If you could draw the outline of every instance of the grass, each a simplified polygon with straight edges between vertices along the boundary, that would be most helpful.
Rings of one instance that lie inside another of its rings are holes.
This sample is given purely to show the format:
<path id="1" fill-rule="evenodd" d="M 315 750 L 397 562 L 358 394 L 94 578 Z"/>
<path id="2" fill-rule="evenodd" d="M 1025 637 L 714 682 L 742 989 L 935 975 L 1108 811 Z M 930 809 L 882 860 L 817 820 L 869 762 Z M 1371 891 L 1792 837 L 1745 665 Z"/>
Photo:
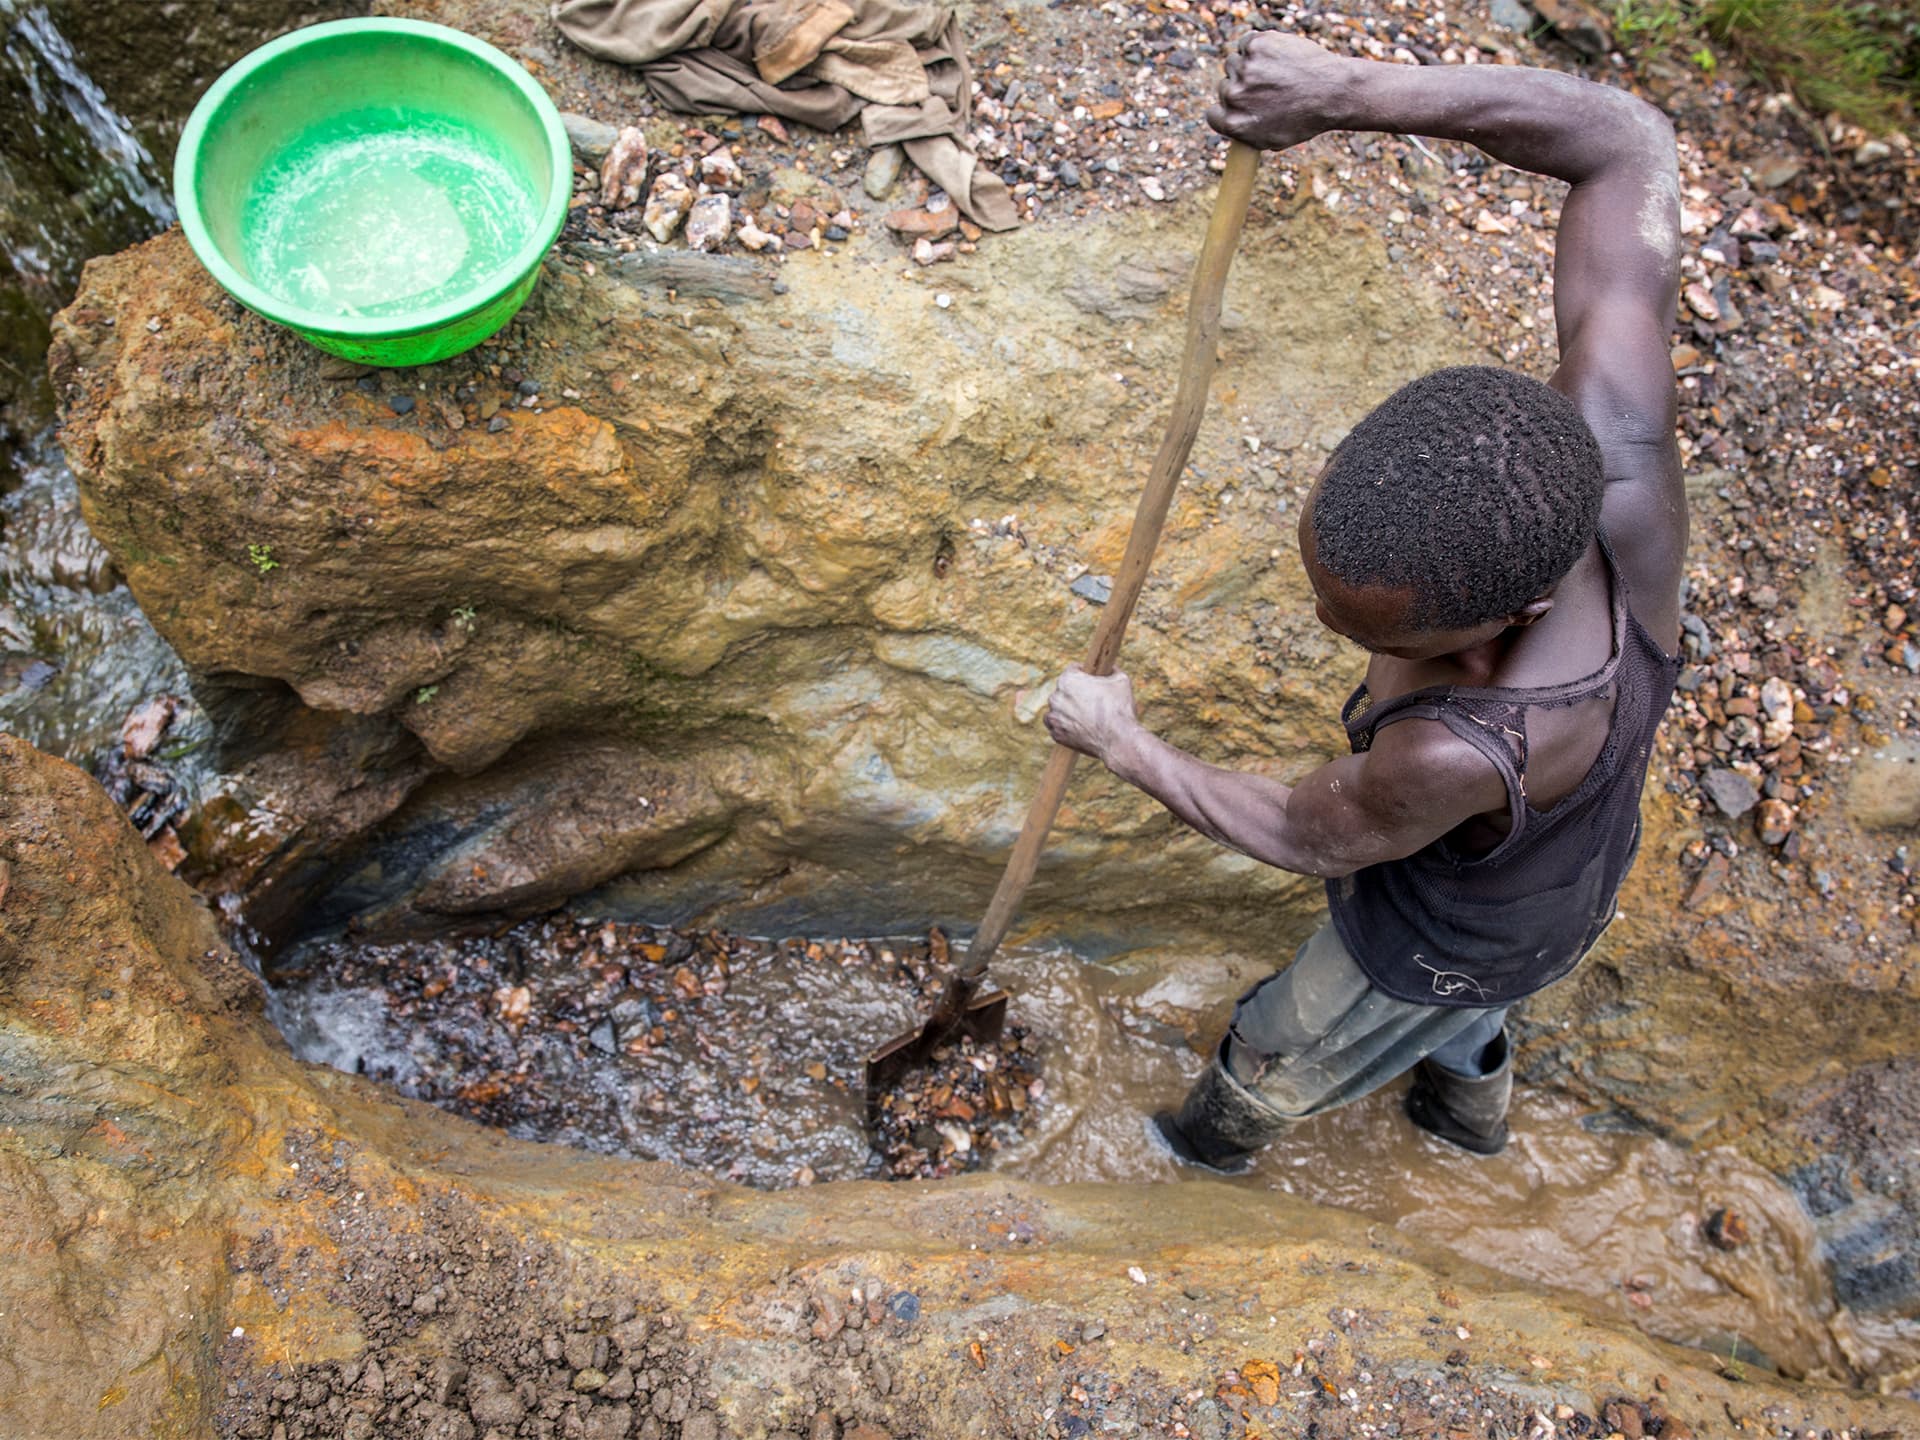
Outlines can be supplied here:
<path id="1" fill-rule="evenodd" d="M 1613 13 L 1616 39 L 1628 51 L 1660 53 L 1685 45 L 1694 64 L 1711 72 L 1715 61 L 1707 39 L 1734 52 L 1750 70 L 1771 85 L 1791 91 L 1803 108 L 1816 115 L 1834 114 L 1875 132 L 1912 124 L 1920 102 L 1920 0 L 1617 0 Z"/>

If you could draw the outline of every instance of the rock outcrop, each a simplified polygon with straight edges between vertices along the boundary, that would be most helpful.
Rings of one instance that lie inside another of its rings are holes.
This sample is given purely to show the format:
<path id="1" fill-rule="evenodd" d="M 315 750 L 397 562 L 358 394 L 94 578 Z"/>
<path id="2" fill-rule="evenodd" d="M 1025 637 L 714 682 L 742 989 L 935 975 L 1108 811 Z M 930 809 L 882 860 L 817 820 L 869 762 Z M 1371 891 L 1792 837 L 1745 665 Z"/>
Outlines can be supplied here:
<path id="1" fill-rule="evenodd" d="M 560 250 L 525 317 L 483 352 L 423 371 L 356 377 L 234 305 L 173 235 L 95 265 L 59 328 L 55 372 L 87 515 L 147 613 L 213 695 L 243 691 L 247 749 L 291 727 L 319 752 L 306 773 L 327 804 L 306 809 L 241 770 L 231 809 L 250 814 L 257 867 L 227 883 L 279 894 L 271 913 L 295 930 L 352 911 L 371 934 L 534 910 L 605 884 L 619 906 L 775 928 L 821 923 L 880 930 L 967 918 L 982 905 L 1046 752 L 1043 682 L 1084 647 L 1096 607 L 1073 582 L 1112 570 L 1170 395 L 1190 247 L 1203 217 L 1194 209 L 996 240 L 943 309 L 927 284 L 896 272 L 885 239 L 781 271 L 737 257 Z M 1331 719 L 1357 668 L 1315 623 L 1291 536 L 1298 496 L 1345 425 L 1404 378 L 1471 352 L 1447 327 L 1439 296 L 1385 270 L 1371 240 L 1278 200 L 1261 202 L 1228 294 L 1232 321 L 1211 415 L 1126 655 L 1148 714 L 1202 752 L 1298 766 L 1338 743 Z M 1319 888 L 1222 854 L 1107 777 L 1083 773 L 1028 911 L 1035 924 L 1168 935 L 1194 917 L 1247 938 L 1302 928 Z M 206 874 L 230 850 L 217 833 L 188 838 Z M 369 801 L 343 832 L 336 802 L 347 788 Z"/>
<path id="2" fill-rule="evenodd" d="M 0 736 L 0 1257 L 0 1431 L 13 1440 L 124 1440 L 128 1437 L 582 1435 L 600 1437 L 932 1436 L 1121 1433 L 1179 1423 L 1195 1435 L 1328 1432 L 1334 1425 L 1572 1434 L 1659 1416 L 1694 1433 L 1902 1432 L 1920 1421 L 1911 1402 L 1790 1388 L 1757 1371 L 1729 1379 L 1706 1357 L 1569 1314 L 1456 1262 L 1442 1265 L 1350 1217 L 1219 1184 L 1042 1188 L 985 1178 L 925 1186 L 838 1185 L 772 1194 L 740 1191 L 685 1172 L 512 1142 L 346 1076 L 293 1062 L 260 1014 L 255 982 L 226 949 L 201 898 L 163 870 L 94 783 L 73 768 Z"/>

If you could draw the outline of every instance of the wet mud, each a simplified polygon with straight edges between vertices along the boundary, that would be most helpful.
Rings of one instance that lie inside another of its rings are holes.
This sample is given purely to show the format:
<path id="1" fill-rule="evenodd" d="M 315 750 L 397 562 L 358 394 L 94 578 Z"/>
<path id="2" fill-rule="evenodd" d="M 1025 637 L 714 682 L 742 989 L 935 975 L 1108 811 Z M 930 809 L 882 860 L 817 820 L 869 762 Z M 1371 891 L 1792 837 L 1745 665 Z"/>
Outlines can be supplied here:
<path id="1" fill-rule="evenodd" d="M 1920 1379 L 1920 1326 L 1854 1314 L 1836 1299 L 1814 1223 L 1786 1185 L 1730 1149 L 1689 1151 L 1553 1090 L 1520 1085 L 1507 1152 L 1483 1159 L 1416 1132 L 1402 1112 L 1402 1084 L 1305 1123 L 1264 1152 L 1252 1175 L 1228 1182 L 1181 1168 L 1148 1138 L 1145 1118 L 1191 1085 L 1245 975 L 1242 967 L 1212 965 L 1146 980 L 1060 950 L 1017 950 L 996 961 L 995 978 L 1014 993 L 1008 1039 L 985 1053 L 954 1051 L 891 1104 L 876 1139 L 863 1125 L 862 1066 L 869 1047 L 922 1020 L 943 975 L 924 940 L 764 940 L 554 916 L 490 937 L 397 946 L 311 945 L 278 973 L 270 1012 L 301 1057 L 358 1072 L 513 1134 L 612 1154 L 667 1159 L 761 1188 L 863 1177 L 924 1177 L 982 1168 L 1035 1181 L 1216 1185 L 1279 1193 L 1369 1217 L 1384 1244 L 1399 1236 L 1560 1295 L 1664 1339 L 1709 1350 L 1727 1374 L 1767 1368 L 1797 1378 L 1900 1392 Z"/>

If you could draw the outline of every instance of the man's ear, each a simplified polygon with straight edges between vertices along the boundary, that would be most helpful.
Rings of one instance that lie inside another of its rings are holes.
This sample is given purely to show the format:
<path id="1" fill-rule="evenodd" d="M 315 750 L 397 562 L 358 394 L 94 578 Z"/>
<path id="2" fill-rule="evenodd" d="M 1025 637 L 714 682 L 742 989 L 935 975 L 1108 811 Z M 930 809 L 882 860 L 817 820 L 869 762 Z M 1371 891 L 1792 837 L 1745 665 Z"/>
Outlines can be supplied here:
<path id="1" fill-rule="evenodd" d="M 1529 626 L 1537 621 L 1551 610 L 1555 604 L 1551 595 L 1541 597 L 1529 603 L 1521 609 L 1509 615 L 1506 623 L 1511 626 Z"/>

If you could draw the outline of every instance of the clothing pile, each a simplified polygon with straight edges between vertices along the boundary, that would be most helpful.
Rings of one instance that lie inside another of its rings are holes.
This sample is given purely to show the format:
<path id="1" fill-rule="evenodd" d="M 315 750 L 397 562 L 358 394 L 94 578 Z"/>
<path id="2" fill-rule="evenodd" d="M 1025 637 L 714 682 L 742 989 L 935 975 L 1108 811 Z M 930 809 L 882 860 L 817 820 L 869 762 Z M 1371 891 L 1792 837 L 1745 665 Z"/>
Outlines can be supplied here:
<path id="1" fill-rule="evenodd" d="M 859 117 L 864 139 L 872 148 L 899 142 L 912 161 L 974 222 L 989 230 L 1006 230 L 1019 220 L 1003 180 L 982 167 L 967 144 L 972 82 L 954 12 L 944 4 L 898 0 L 559 0 L 553 13 L 568 40 L 600 58 L 636 67 L 663 106 L 685 113 L 729 112 L 772 115 L 831 132 Z"/>

